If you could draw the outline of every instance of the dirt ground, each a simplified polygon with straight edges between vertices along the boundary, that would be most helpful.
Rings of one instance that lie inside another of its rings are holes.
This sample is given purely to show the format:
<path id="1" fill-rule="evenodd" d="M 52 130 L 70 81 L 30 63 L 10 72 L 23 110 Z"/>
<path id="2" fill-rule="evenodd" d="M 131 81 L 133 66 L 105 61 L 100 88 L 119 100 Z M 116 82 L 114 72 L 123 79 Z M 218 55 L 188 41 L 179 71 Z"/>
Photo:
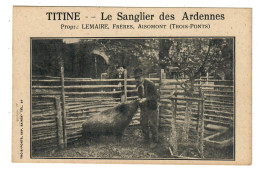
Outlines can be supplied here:
<path id="1" fill-rule="evenodd" d="M 144 142 L 141 131 L 140 127 L 128 127 L 125 131 L 121 141 L 119 142 L 115 137 L 107 136 L 102 136 L 98 138 L 91 141 L 79 141 L 73 144 L 69 144 L 67 149 L 58 151 L 55 150 L 47 152 L 41 152 L 33 155 L 33 157 L 64 158 L 98 158 L 131 159 L 158 159 L 162 158 L 175 159 L 177 158 L 172 157 L 169 149 L 169 145 L 167 142 L 167 135 L 164 134 L 165 130 L 159 132 L 159 137 L 160 141 L 156 147 L 152 148 L 150 143 Z M 218 148 L 205 144 L 204 151 L 205 151 L 204 155 L 205 159 L 218 159 L 229 160 L 233 158 L 233 147 Z M 191 159 L 194 158 L 199 159 L 198 153 L 195 147 L 191 146 L 185 146 L 179 145 L 178 150 L 180 157 L 185 159 L 187 157 Z"/>

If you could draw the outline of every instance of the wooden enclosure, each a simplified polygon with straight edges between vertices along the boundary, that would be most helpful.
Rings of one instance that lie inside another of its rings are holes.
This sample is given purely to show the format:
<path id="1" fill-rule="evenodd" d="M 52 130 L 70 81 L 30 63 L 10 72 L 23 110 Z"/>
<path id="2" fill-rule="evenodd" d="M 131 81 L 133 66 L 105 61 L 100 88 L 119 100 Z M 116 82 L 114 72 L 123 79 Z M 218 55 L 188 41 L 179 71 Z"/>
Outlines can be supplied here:
<path id="1" fill-rule="evenodd" d="M 230 144 L 234 141 L 233 129 L 234 119 L 234 88 L 232 80 L 218 80 L 207 77 L 202 77 L 196 80 L 194 97 L 189 97 L 185 96 L 184 89 L 181 87 L 182 81 L 166 79 L 162 79 L 160 86 L 160 104 L 159 119 L 160 127 L 168 127 L 170 130 L 170 144 L 172 144 L 171 151 L 174 155 L 178 155 L 178 144 L 194 144 L 198 150 L 201 157 L 203 157 L 203 147 L 205 142 L 223 146 Z M 227 130 L 231 130 L 233 135 L 223 140 L 215 140 L 214 138 L 227 132 Z M 187 107 L 189 103 L 190 108 Z"/>
<path id="2" fill-rule="evenodd" d="M 37 76 L 32 76 L 32 96 L 31 103 L 32 107 L 31 118 L 31 127 L 32 151 L 35 152 L 42 150 L 53 148 L 66 148 L 67 145 L 81 138 L 81 126 L 85 119 L 97 113 L 113 107 L 119 103 L 137 99 L 135 80 L 126 77 L 127 74 L 125 70 L 125 79 L 101 79 L 79 78 L 68 78 L 64 77 L 63 67 L 61 70 L 61 77 L 53 77 L 47 76 L 43 77 Z M 203 142 L 206 141 L 214 143 L 219 143 L 211 138 L 223 129 L 233 127 L 234 119 L 234 90 L 233 81 L 221 80 L 214 80 L 209 77 L 202 77 L 196 81 L 195 86 L 197 90 L 195 99 L 187 99 L 181 86 L 181 82 L 173 79 L 166 79 L 162 76 L 159 78 L 148 78 L 154 82 L 160 94 L 158 121 L 159 126 L 168 128 L 173 130 L 171 135 L 179 137 L 185 134 L 189 140 L 195 140 L 200 150 L 203 150 Z M 139 112 L 132 120 L 131 125 L 139 125 Z M 178 137 L 174 139 L 173 146 L 179 143 Z M 187 102 L 190 102 L 190 112 L 187 112 Z"/>

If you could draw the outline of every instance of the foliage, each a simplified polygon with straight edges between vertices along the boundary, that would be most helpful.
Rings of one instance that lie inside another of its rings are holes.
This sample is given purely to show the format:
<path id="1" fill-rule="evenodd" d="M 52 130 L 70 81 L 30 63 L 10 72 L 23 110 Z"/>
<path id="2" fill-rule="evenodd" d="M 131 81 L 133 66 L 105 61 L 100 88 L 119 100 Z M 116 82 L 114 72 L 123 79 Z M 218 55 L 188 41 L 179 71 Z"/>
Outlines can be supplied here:
<path id="1" fill-rule="evenodd" d="M 232 56 L 233 58 L 232 43 L 232 39 L 217 39 L 202 38 L 198 39 L 172 39 L 172 45 L 169 51 L 169 58 L 165 58 L 161 60 L 169 66 L 174 66 L 176 67 L 192 80 L 199 77 L 202 74 L 206 72 L 217 72 L 227 68 L 227 66 L 230 66 L 233 61 Z"/>
<path id="2" fill-rule="evenodd" d="M 123 66 L 128 70 L 128 74 L 133 77 L 133 71 L 137 68 L 141 68 L 143 69 L 145 74 L 147 75 L 152 72 L 157 72 L 158 68 L 158 58 L 156 54 L 159 51 L 153 49 L 155 45 L 156 45 L 155 40 L 147 39 L 105 39 L 97 41 L 100 47 L 110 56 L 109 61 L 108 72 L 111 78 L 112 77 L 116 74 L 116 67 L 119 66 Z"/>
<path id="3" fill-rule="evenodd" d="M 51 75 L 58 76 L 60 64 L 64 62 L 65 75 L 73 77 L 85 77 L 98 78 L 101 72 L 107 72 L 110 78 L 113 78 L 116 74 L 116 66 L 124 66 L 128 71 L 129 77 L 133 76 L 133 71 L 137 68 L 142 68 L 146 77 L 150 73 L 156 73 L 159 75 L 160 68 L 166 69 L 169 74 L 172 70 L 177 68 L 178 72 L 182 72 L 190 81 L 193 85 L 194 80 L 207 72 L 217 75 L 225 74 L 226 78 L 233 79 L 233 38 L 168 38 L 166 39 L 80 39 L 78 43 L 68 44 L 64 43 L 62 39 L 40 39 L 32 41 L 32 59 L 33 73 L 41 75 Z M 96 49 L 104 53 L 108 56 L 109 60 L 105 61 L 101 56 L 91 53 Z"/>
<path id="4" fill-rule="evenodd" d="M 229 78 L 233 79 L 233 39 L 229 38 L 213 38 L 215 39 L 207 38 L 200 38 L 194 39 L 196 38 L 184 39 L 170 39 L 169 43 L 171 44 L 169 50 L 169 55 L 163 57 L 161 61 L 162 65 L 166 67 L 169 71 L 173 70 L 176 72 L 182 73 L 186 76 L 181 78 L 189 79 L 182 85 L 187 94 L 191 95 L 193 93 L 194 89 L 195 80 L 206 73 L 214 73 L 215 75 L 222 74 L 229 74 Z"/>
<path id="5" fill-rule="evenodd" d="M 62 54 L 61 52 L 63 51 L 64 45 L 63 41 L 60 39 L 38 39 L 36 40 L 32 40 L 32 70 L 33 74 L 38 75 L 52 75 L 57 76 L 60 71 L 59 67 L 58 67 L 62 61 Z"/>

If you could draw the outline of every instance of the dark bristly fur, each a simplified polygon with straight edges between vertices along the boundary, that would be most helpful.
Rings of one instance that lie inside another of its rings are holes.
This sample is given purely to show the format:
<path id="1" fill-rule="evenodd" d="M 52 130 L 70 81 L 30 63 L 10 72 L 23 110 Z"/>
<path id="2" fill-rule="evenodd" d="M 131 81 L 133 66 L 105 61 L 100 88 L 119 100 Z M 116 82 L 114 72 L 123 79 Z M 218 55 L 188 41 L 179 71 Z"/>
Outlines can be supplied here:
<path id="1" fill-rule="evenodd" d="M 137 111 L 138 107 L 138 101 L 132 101 L 134 102 L 123 103 L 118 105 L 113 108 L 104 111 L 96 114 L 89 118 L 82 124 L 83 132 L 83 137 L 86 138 L 93 137 L 97 137 L 101 135 L 113 135 L 120 139 L 122 136 L 125 129 L 129 124 L 133 117 Z"/>

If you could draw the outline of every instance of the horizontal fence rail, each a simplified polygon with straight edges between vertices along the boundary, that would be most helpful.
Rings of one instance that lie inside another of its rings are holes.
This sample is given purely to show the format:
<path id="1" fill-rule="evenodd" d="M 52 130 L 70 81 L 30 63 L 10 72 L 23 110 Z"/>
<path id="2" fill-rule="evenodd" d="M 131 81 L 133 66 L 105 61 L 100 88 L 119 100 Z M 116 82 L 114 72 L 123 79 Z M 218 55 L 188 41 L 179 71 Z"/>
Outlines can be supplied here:
<path id="1" fill-rule="evenodd" d="M 65 77 L 63 81 L 64 85 L 61 84 L 63 78 L 48 76 L 32 76 L 32 112 L 31 116 L 32 120 L 31 124 L 32 130 L 32 145 L 33 151 L 50 148 L 63 148 L 65 143 L 65 138 L 68 144 L 81 139 L 81 124 L 89 117 L 103 111 L 114 107 L 122 102 L 134 100 L 138 98 L 135 82 L 135 79 L 130 78 L 124 79 L 102 79 L 80 78 L 69 78 Z M 173 113 L 171 97 L 176 94 L 176 105 L 178 110 L 176 112 L 176 129 L 182 129 L 181 126 L 185 120 L 185 114 L 187 101 L 203 101 L 205 137 L 211 135 L 211 130 L 215 131 L 219 127 L 232 127 L 234 120 L 234 86 L 232 80 L 218 80 L 213 77 L 201 77 L 200 79 L 196 79 L 194 87 L 197 89 L 194 94 L 196 96 L 200 95 L 199 89 L 203 92 L 204 100 L 199 97 L 186 97 L 182 84 L 188 81 L 184 79 L 180 80 L 156 78 L 148 78 L 153 81 L 160 95 L 159 108 L 159 127 L 171 127 Z M 195 131 L 198 129 L 198 112 L 202 110 L 196 105 L 192 103 L 191 110 L 191 122 L 190 130 Z M 140 112 L 139 110 L 132 120 L 130 125 L 136 125 L 140 124 Z M 65 114 L 66 120 L 61 119 Z M 61 100 L 57 103 L 57 96 Z M 64 97 L 64 103 L 62 102 Z"/>

